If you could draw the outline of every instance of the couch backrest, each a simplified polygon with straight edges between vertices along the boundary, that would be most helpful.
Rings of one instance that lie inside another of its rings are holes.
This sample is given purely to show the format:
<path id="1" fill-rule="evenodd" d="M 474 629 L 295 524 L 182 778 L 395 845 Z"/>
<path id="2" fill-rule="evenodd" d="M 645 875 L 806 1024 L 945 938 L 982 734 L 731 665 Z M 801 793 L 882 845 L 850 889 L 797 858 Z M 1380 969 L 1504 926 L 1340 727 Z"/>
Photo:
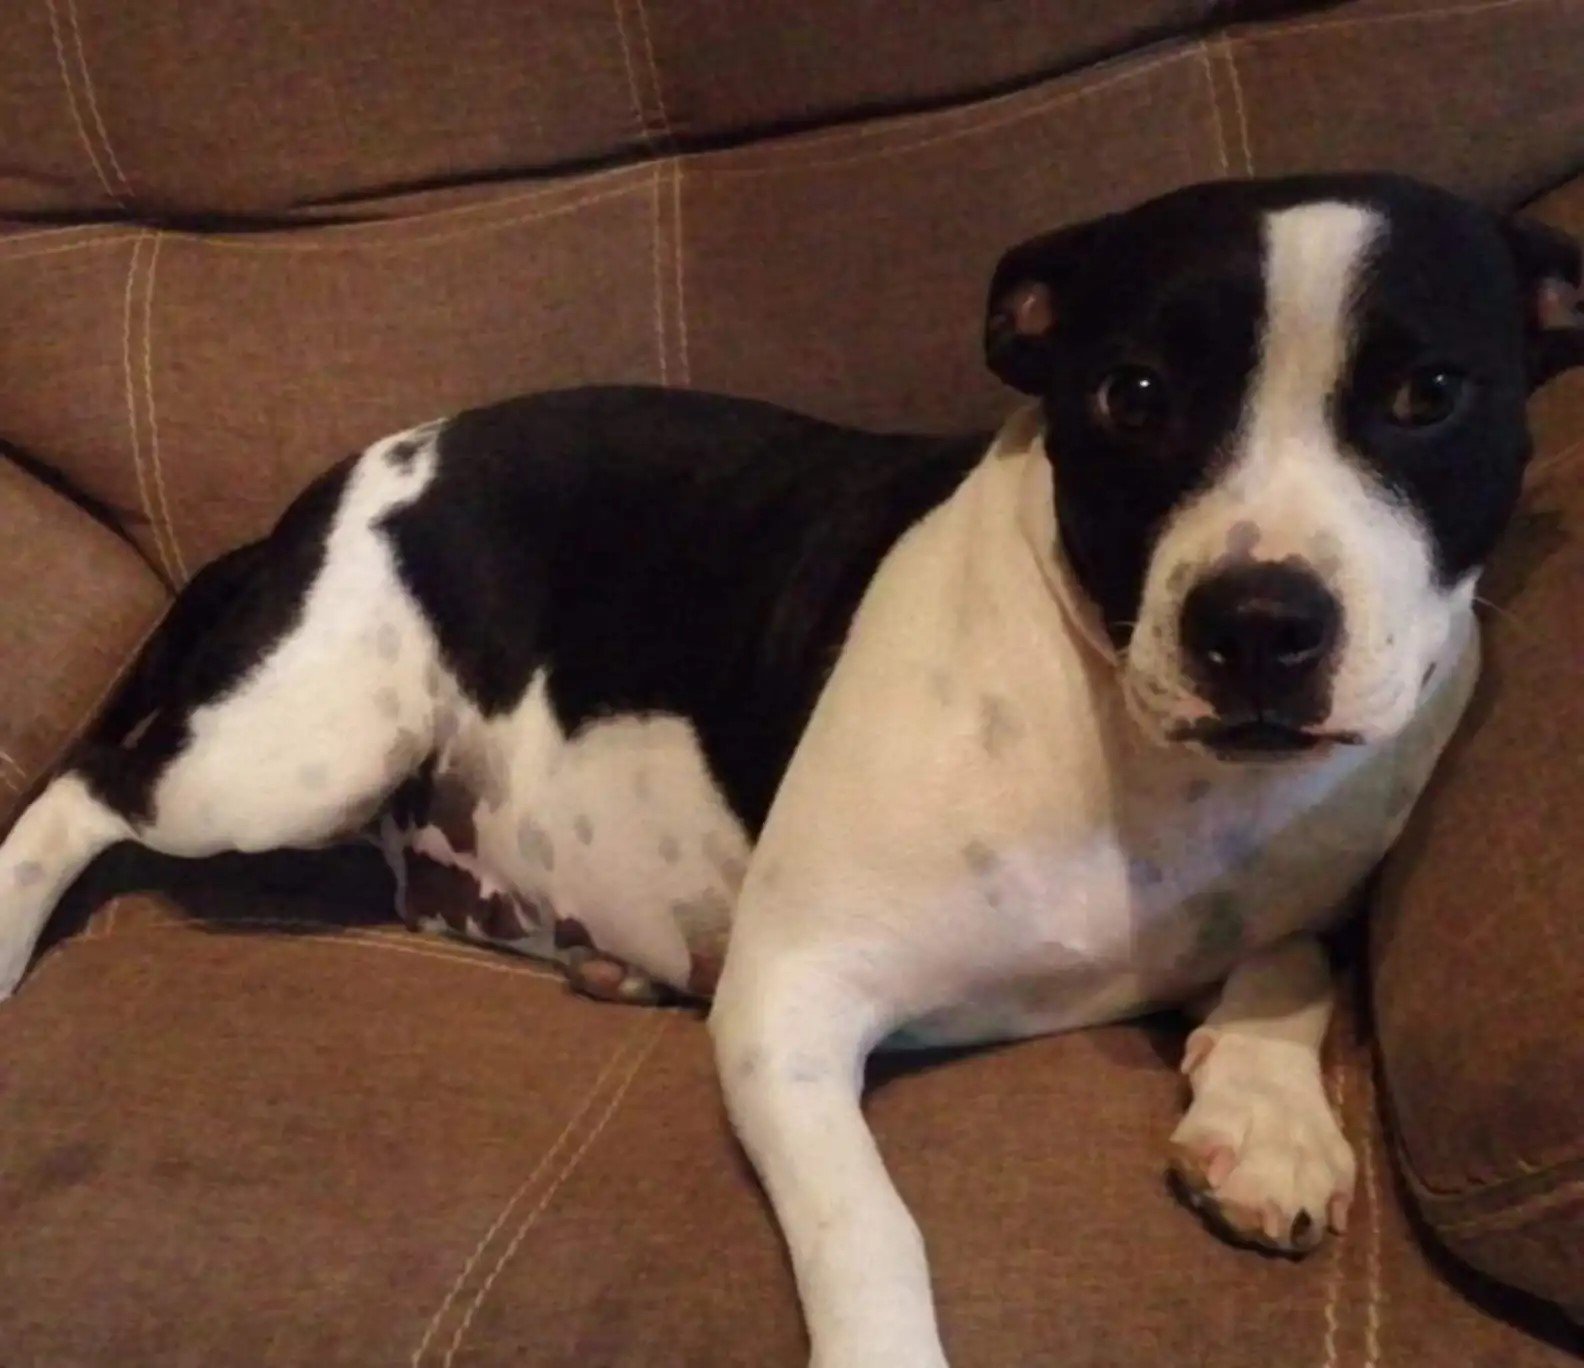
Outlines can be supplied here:
<path id="1" fill-rule="evenodd" d="M 309 474 L 389 429 L 521 390 L 598 380 L 688 383 L 775 399 L 841 419 L 925 428 L 989 423 L 1007 403 L 977 355 L 982 290 L 997 254 L 1022 236 L 1199 178 L 1345 166 L 1397 166 L 1506 203 L 1565 176 L 1584 151 L 1584 0 L 1366 0 L 1327 6 L 1163 0 L 922 0 L 919 4 L 656 0 L 375 0 L 242 6 L 195 0 L 39 0 L 0 9 L 0 213 L 18 221 L 0 247 L 0 441 L 53 469 L 121 524 L 171 581 L 268 524 Z"/>

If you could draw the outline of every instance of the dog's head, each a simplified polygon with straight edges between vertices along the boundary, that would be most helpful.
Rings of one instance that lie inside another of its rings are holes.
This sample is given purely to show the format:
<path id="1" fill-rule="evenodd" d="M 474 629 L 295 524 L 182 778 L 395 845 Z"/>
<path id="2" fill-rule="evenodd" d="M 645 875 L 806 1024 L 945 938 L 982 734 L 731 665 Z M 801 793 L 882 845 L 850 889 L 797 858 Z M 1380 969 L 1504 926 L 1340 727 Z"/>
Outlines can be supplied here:
<path id="1" fill-rule="evenodd" d="M 1528 453 L 1525 398 L 1547 376 L 1584 361 L 1579 248 L 1545 227 L 1501 218 L 1443 191 L 1393 176 L 1355 176 L 1212 184 L 1183 190 L 1129 211 L 1039 237 L 1008 252 L 994 275 L 986 332 L 987 359 L 1001 379 L 1042 400 L 1064 556 L 1122 654 L 1128 702 L 1152 733 L 1230 754 L 1301 751 L 1327 740 L 1378 740 L 1406 723 L 1472 595 L 1476 574 L 1513 509 Z"/>

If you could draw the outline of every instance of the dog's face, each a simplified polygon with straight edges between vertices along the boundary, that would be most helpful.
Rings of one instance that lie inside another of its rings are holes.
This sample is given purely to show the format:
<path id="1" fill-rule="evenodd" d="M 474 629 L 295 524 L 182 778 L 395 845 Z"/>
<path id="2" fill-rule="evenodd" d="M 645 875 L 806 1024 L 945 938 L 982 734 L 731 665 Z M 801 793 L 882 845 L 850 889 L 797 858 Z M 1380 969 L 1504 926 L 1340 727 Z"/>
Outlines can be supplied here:
<path id="1" fill-rule="evenodd" d="M 991 366 L 1005 381 L 1043 401 L 1063 552 L 1121 652 L 1128 703 L 1151 733 L 1230 755 L 1297 753 L 1327 741 L 1370 741 L 1393 734 L 1412 714 L 1459 615 L 1468 611 L 1477 572 L 1513 509 L 1529 447 L 1524 402 L 1535 384 L 1584 358 L 1578 248 L 1546 228 L 1504 220 L 1442 191 L 1392 176 L 1208 184 L 1031 241 L 1006 254 L 993 281 L 985 341 Z"/>

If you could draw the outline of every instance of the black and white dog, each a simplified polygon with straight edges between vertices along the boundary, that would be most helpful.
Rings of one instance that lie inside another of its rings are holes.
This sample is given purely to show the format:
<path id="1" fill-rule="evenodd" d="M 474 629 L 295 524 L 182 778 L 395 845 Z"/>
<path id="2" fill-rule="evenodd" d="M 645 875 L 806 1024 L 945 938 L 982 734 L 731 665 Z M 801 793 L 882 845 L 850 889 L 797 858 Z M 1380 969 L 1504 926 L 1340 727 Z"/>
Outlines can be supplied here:
<path id="1" fill-rule="evenodd" d="M 1178 1002 L 1203 1012 L 1184 1054 L 1194 1097 L 1172 1140 L 1172 1162 L 1201 1207 L 1250 1242 L 1303 1251 L 1346 1223 L 1355 1165 L 1323 1091 L 1318 1054 L 1332 1004 L 1327 962 L 1315 939 L 1395 837 L 1467 699 L 1476 668 L 1474 580 L 1515 503 L 1529 446 L 1524 403 L 1533 385 L 1584 356 L 1577 249 L 1563 238 L 1401 178 L 1362 176 L 1203 185 L 1017 246 L 994 273 L 985 338 L 991 369 L 1036 400 L 990 437 L 936 438 L 849 431 L 749 401 L 633 388 L 544 393 L 380 440 L 315 483 L 266 539 L 215 562 L 184 593 L 80 761 L 46 788 L 0 847 L 0 995 L 16 986 L 49 910 L 91 857 L 121 839 L 180 855 L 317 844 L 377 823 L 410 918 L 559 958 L 582 987 L 623 999 L 669 990 L 714 996 L 711 1024 L 730 1113 L 772 1199 L 792 1255 L 817 1364 L 835 1368 L 943 1364 L 921 1236 L 888 1179 L 858 1107 L 864 1057 L 879 1044 L 963 1043 L 1075 1028 Z"/>

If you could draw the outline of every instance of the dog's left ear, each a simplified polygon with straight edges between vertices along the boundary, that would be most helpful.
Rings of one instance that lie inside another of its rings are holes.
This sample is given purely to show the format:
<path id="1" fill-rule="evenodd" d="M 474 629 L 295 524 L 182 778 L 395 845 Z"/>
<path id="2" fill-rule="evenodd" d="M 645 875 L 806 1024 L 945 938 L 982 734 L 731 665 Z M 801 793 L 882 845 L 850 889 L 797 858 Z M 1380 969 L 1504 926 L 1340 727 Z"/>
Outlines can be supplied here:
<path id="1" fill-rule="evenodd" d="M 1058 342 L 1068 285 L 1083 267 L 1107 218 L 1081 223 L 1028 240 L 1007 252 L 998 263 L 990 287 L 984 331 L 984 350 L 989 369 L 1005 383 L 1026 394 L 1042 395 L 1049 379 L 1054 347 Z"/>
<path id="2" fill-rule="evenodd" d="M 1527 218 L 1514 218 L 1504 221 L 1504 231 L 1518 271 L 1519 282 L 1528 294 L 1529 381 L 1533 389 L 1568 368 L 1584 365 L 1584 272 L 1579 244 L 1563 232 Z"/>

